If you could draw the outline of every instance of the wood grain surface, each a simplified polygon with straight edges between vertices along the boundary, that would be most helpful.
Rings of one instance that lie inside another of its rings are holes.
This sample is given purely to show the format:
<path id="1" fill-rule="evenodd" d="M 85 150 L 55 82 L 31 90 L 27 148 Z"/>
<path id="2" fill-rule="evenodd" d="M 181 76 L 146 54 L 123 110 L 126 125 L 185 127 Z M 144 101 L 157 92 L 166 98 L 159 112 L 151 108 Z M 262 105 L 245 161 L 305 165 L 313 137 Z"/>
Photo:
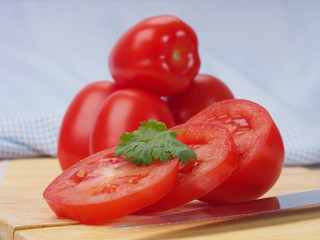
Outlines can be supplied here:
<path id="1" fill-rule="evenodd" d="M 42 198 L 42 193 L 45 188 L 61 171 L 57 159 L 53 158 L 40 158 L 36 159 L 30 159 L 10 160 L 0 188 L 0 240 L 13 240 L 68 239 L 72 240 L 95 239 L 214 239 L 320 239 L 320 207 L 315 207 L 257 216 L 196 222 L 158 226 L 127 229 L 115 229 L 109 228 L 115 225 L 146 218 L 146 216 L 138 216 L 132 215 L 98 226 L 83 225 L 71 220 L 57 218 Z M 285 167 L 280 178 L 275 186 L 264 196 L 271 196 L 317 189 L 320 189 L 320 171 L 317 167 L 311 169 L 300 167 Z M 176 212 L 188 211 L 201 207 L 202 202 L 194 201 L 171 211 Z M 0 160 L 0 168 L 3 163 Z"/>

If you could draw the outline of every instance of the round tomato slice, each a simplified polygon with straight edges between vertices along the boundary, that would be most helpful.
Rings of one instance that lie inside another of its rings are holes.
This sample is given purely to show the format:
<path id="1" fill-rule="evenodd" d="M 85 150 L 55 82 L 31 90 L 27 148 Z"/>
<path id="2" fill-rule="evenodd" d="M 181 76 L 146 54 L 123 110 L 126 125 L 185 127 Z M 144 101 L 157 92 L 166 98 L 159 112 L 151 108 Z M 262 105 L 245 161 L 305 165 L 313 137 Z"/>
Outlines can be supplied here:
<path id="1" fill-rule="evenodd" d="M 53 181 L 45 190 L 43 195 L 48 204 L 58 217 L 71 219 L 88 224 L 98 224 L 127 215 L 155 202 L 164 196 L 171 190 L 175 183 L 178 169 L 178 159 L 173 159 L 165 163 L 157 162 L 148 166 L 143 166 L 139 167 L 125 160 L 114 156 L 114 147 L 100 152 L 81 161 L 66 170 Z"/>
<path id="2" fill-rule="evenodd" d="M 176 183 L 172 190 L 163 198 L 157 202 L 139 211 L 141 213 L 160 211 L 167 210 L 181 205 L 198 198 L 209 192 L 218 186 L 228 178 L 236 168 L 239 157 L 238 148 L 231 137 L 227 128 L 221 124 L 209 123 L 190 123 L 178 125 L 170 130 L 183 129 L 186 131 L 178 133 L 177 139 L 191 148 L 197 154 L 197 160 L 191 160 L 188 164 L 179 163 L 179 169 Z"/>
<path id="3" fill-rule="evenodd" d="M 220 204 L 246 201 L 258 198 L 268 191 L 275 183 L 279 177 L 281 172 L 284 160 L 284 145 L 279 131 L 268 111 L 258 104 L 248 100 L 238 99 L 232 99 L 219 102 L 207 108 L 196 115 L 186 122 L 215 122 L 224 124 L 229 130 L 240 151 L 240 156 L 238 168 L 235 171 L 225 182 L 199 200 L 215 204 Z"/>

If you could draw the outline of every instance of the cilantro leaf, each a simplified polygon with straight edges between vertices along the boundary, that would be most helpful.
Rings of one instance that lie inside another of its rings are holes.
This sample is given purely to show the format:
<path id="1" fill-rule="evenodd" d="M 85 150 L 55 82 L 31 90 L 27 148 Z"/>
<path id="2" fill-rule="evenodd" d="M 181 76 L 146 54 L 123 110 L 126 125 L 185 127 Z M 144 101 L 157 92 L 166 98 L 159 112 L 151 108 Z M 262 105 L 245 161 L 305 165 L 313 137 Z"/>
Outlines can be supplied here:
<path id="1" fill-rule="evenodd" d="M 141 166 L 143 162 L 145 165 L 149 165 L 155 161 L 159 160 L 162 162 L 166 162 L 172 158 L 177 158 L 184 163 L 190 162 L 191 158 L 196 160 L 196 155 L 191 149 L 191 148 L 176 139 L 177 133 L 182 130 L 168 130 L 165 124 L 161 122 L 157 122 L 156 120 L 150 120 L 145 122 L 141 122 L 139 129 L 131 133 L 123 133 L 120 137 L 121 142 L 116 145 L 118 146 L 115 150 L 115 156 L 125 156 L 125 161 L 130 161 L 138 166 Z"/>

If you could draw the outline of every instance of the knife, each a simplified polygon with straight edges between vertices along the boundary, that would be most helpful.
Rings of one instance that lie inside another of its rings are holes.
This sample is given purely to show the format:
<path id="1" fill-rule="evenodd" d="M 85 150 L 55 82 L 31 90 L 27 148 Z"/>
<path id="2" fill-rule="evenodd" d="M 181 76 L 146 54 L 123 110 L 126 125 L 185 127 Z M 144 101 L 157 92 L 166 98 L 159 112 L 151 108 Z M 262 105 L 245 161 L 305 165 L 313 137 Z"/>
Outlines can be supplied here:
<path id="1" fill-rule="evenodd" d="M 250 216 L 282 211 L 292 209 L 296 209 L 304 207 L 320 207 L 320 189 L 316 190 L 283 195 L 273 197 L 263 198 L 255 200 L 233 204 L 226 205 L 206 206 L 200 209 L 185 212 L 169 214 L 155 217 L 154 216 L 140 221 L 133 221 L 128 223 L 110 227 L 111 229 L 135 228 L 140 227 L 155 226 L 172 224 L 192 222 L 213 220 L 246 216 Z"/>

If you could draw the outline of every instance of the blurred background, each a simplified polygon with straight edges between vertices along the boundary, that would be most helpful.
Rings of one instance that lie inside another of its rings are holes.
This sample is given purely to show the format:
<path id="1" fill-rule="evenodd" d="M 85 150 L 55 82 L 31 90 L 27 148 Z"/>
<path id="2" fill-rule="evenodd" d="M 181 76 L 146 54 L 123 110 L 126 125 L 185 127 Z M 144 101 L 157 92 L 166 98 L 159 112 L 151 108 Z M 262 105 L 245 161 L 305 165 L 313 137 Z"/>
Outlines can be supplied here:
<path id="1" fill-rule="evenodd" d="M 70 1 L 1 0 L 0 5 L 0 159 L 44 156 L 42 155 L 56 156 L 57 138 L 62 118 L 70 102 L 77 92 L 90 82 L 101 80 L 112 80 L 107 65 L 108 54 L 119 37 L 130 27 L 144 18 L 161 14 L 171 14 L 177 16 L 189 24 L 195 31 L 198 37 L 201 62 L 200 72 L 216 76 L 227 84 L 236 97 L 252 100 L 264 106 L 272 115 L 282 135 L 286 152 L 285 163 L 290 165 L 297 164 L 306 165 L 320 163 L 320 11 L 320 1 L 313 0 L 305 1 L 291 0 L 293 1 L 213 0 L 113 0 Z"/>

